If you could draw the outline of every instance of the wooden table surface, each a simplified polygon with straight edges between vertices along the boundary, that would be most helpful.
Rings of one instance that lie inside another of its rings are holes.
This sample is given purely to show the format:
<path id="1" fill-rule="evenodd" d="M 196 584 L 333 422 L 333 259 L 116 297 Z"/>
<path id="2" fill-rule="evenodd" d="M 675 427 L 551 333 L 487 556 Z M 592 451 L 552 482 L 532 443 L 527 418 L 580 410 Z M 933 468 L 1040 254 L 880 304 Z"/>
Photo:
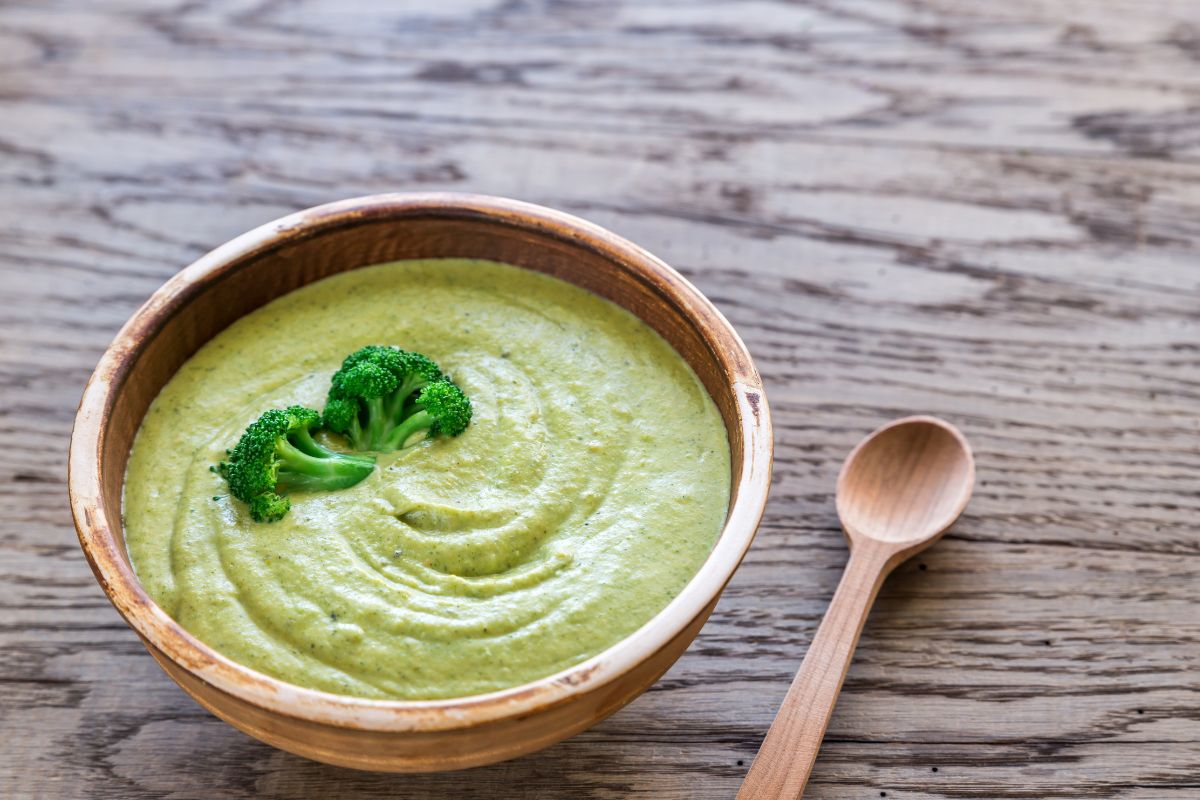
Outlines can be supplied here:
<path id="1" fill-rule="evenodd" d="M 0 798 L 124 798 L 731 798 L 813 635 L 847 557 L 830 496 L 841 458 L 862 435 L 885 420 L 917 411 L 940 414 L 961 426 L 976 446 L 980 481 L 969 511 L 945 540 L 891 577 L 868 624 L 809 788 L 812 798 L 1200 798 L 1200 5 L 1192 0 L 872 0 L 628 2 L 460 0 L 421 3 L 345 0 L 190 0 L 186 2 L 17 0 L 0 6 Z M 126 317 L 174 271 L 235 234 L 300 207 L 371 192 L 437 189 L 504 194 L 572 211 L 632 238 L 679 268 L 716 302 L 747 340 L 766 381 L 777 429 L 776 483 L 755 545 L 696 644 L 650 692 L 598 727 L 533 757 L 455 775 L 386 777 L 327 767 L 265 747 L 204 713 L 164 676 L 102 595 L 76 544 L 65 498 L 66 449 L 75 405 L 97 357 Z"/>

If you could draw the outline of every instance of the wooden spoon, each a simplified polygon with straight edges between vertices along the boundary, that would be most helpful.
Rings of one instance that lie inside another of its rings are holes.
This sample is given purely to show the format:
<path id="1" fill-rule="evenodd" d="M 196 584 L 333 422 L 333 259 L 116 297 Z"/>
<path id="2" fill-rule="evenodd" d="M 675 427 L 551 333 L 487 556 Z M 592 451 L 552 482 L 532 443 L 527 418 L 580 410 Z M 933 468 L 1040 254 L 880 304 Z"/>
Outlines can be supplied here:
<path id="1" fill-rule="evenodd" d="M 798 799 L 803 793 L 867 615 L 885 578 L 898 564 L 932 544 L 961 515 L 972 493 L 975 479 L 974 461 L 969 445 L 957 428 L 935 417 L 921 416 L 897 420 L 877 430 L 860 443 L 846 459 L 837 483 L 837 508 L 852 554 L 836 593 L 782 705 L 739 791 L 738 800 Z"/>

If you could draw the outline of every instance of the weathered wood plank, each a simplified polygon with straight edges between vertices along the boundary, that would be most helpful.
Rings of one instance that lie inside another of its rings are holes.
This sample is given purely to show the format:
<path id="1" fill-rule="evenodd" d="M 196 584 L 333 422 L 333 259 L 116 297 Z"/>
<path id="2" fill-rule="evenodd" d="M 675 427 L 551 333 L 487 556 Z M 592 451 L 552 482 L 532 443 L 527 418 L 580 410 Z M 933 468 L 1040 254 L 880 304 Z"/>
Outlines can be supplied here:
<path id="1" fill-rule="evenodd" d="M 731 797 L 814 632 L 846 558 L 830 495 L 840 459 L 862 434 L 886 418 L 926 410 L 956 421 L 976 444 L 981 485 L 967 515 L 945 540 L 888 582 L 865 633 L 808 794 L 825 798 L 1186 798 L 1200 794 L 1200 539 L 1200 412 L 1200 6 L 1187 0 L 743 2 L 517 2 L 452 0 L 426 6 L 322 0 L 81 3 L 57 0 L 0 7 L 0 537 L 0 797 Z M 407 189 L 456 189 L 511 195 L 577 212 L 632 238 L 684 270 L 736 324 L 764 372 L 779 433 L 775 488 L 759 540 L 695 645 L 655 689 L 603 725 L 534 757 L 458 775 L 405 777 L 362 775 L 303 761 L 255 743 L 204 713 L 163 676 L 102 596 L 78 551 L 65 502 L 65 452 L 74 407 L 95 359 L 126 317 L 170 274 L 211 247 L 271 217 L 342 196 Z"/>

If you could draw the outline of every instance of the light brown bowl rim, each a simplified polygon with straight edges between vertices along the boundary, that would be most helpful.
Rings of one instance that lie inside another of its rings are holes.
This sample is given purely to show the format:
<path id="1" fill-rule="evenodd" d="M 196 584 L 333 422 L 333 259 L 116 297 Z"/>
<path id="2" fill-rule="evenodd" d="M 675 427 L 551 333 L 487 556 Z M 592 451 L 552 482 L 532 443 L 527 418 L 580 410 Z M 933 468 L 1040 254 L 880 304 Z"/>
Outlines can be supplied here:
<path id="1" fill-rule="evenodd" d="M 82 396 L 72 434 L 68 466 L 70 504 L 81 547 L 110 601 L 145 642 L 203 681 L 245 702 L 286 716 L 337 726 L 388 732 L 445 731 L 532 714 L 594 690 L 618 678 L 670 642 L 718 596 L 742 560 L 761 520 L 770 484 L 773 450 L 771 418 L 759 375 L 743 342 L 722 314 L 686 279 L 652 254 L 597 225 L 559 211 L 507 198 L 453 193 L 371 194 L 298 211 L 252 230 L 207 253 L 170 279 L 127 321 L 102 356 Z M 179 308 L 230 270 L 239 268 L 253 254 L 367 219 L 425 215 L 485 219 L 511 225 L 592 249 L 650 285 L 673 302 L 698 328 L 736 396 L 743 437 L 742 470 L 735 483 L 737 493 L 718 540 L 699 571 L 664 609 L 633 633 L 601 653 L 557 674 L 490 694 L 429 701 L 398 701 L 357 698 L 305 688 L 267 676 L 230 660 L 185 631 L 148 596 L 123 556 L 114 532 L 108 524 L 99 471 L 107 422 L 120 387 L 141 348 Z"/>

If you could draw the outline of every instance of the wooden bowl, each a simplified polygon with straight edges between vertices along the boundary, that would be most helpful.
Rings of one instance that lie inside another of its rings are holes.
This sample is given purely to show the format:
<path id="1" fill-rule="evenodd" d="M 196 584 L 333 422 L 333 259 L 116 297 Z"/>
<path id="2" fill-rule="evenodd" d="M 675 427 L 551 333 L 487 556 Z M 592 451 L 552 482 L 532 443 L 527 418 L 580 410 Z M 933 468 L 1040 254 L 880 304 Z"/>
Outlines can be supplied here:
<path id="1" fill-rule="evenodd" d="M 585 729 L 622 707 L 650 686 L 683 653 L 703 625 L 750 544 L 760 520 L 769 489 L 773 447 L 770 417 L 759 376 L 743 343 L 722 315 L 683 277 L 646 251 L 599 227 L 560 212 L 505 199 L 455 194 L 396 194 L 351 199 L 295 213 L 240 236 L 199 259 L 165 284 L 128 321 L 101 359 L 84 392 L 74 426 L 69 461 L 69 500 L 82 547 L 105 593 L 166 672 L 201 705 L 239 729 L 276 747 L 331 764 L 380 771 L 433 771 L 481 765 L 535 751 Z M 209 339 L 243 315 L 292 290 L 335 273 L 394 259 L 465 257 L 493 259 L 557 276 L 623 306 L 653 327 L 690 363 L 717 404 L 728 432 L 732 469 L 731 503 L 721 535 L 698 573 L 666 608 L 629 637 L 573 668 L 522 686 L 485 695 L 437 701 L 379 701 L 331 694 L 291 685 L 232 662 L 188 633 L 150 599 L 132 570 L 124 544 L 121 511 L 125 469 L 133 438 L 150 403 L 181 365 Z"/>

